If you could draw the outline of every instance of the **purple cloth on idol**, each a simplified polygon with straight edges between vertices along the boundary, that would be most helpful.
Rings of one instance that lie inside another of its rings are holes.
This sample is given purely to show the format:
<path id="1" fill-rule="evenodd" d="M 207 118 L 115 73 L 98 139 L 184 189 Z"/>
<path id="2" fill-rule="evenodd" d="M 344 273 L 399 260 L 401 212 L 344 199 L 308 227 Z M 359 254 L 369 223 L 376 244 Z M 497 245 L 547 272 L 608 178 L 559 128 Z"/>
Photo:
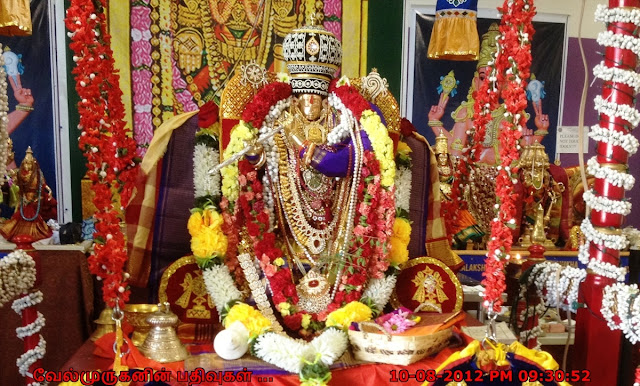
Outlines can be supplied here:
<path id="1" fill-rule="evenodd" d="M 328 177 L 346 177 L 348 173 L 349 169 L 353 167 L 353 160 L 355 156 L 355 150 L 352 143 L 352 139 L 349 138 L 341 143 L 336 145 L 330 149 L 326 148 L 324 149 L 320 146 L 315 149 L 311 164 L 318 171 Z M 363 146 L 365 150 L 372 150 L 371 143 L 367 135 L 364 131 L 360 131 Z M 304 157 L 304 149 L 301 153 L 301 157 Z"/>

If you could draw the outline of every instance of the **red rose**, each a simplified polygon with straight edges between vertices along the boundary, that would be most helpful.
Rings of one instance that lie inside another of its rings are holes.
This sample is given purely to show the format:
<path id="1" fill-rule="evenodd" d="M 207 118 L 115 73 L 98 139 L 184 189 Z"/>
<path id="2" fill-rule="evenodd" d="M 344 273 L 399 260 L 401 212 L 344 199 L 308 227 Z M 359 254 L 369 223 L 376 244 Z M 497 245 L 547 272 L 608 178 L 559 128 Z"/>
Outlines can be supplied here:
<path id="1" fill-rule="evenodd" d="M 238 162 L 238 166 L 240 173 L 245 175 L 253 171 L 255 171 L 252 165 L 245 159 L 243 159 Z"/>
<path id="2" fill-rule="evenodd" d="M 268 226 L 269 222 L 269 215 L 264 211 L 263 211 L 259 213 L 256 218 L 257 220 L 258 221 L 266 226 Z M 254 206 L 255 208 L 255 205 Z"/>
<path id="3" fill-rule="evenodd" d="M 286 297 L 292 297 L 297 295 L 296 288 L 294 284 L 290 282 L 285 286 L 285 287 L 283 292 Z"/>
<path id="4" fill-rule="evenodd" d="M 256 237 L 260 234 L 261 230 L 261 227 L 255 222 L 248 222 L 247 225 L 247 230 L 248 234 L 252 237 Z"/>
<path id="5" fill-rule="evenodd" d="M 297 313 L 297 314 L 285 316 L 283 319 L 284 324 L 290 329 L 294 331 L 300 330 L 301 326 L 302 319 L 302 315 L 301 313 Z"/>
<path id="6" fill-rule="evenodd" d="M 208 128 L 217 122 L 219 118 L 219 108 L 214 102 L 210 101 L 202 105 L 198 114 L 198 126 L 201 128 Z"/>
<path id="7" fill-rule="evenodd" d="M 358 291 L 352 291 L 352 292 L 346 295 L 345 300 L 346 303 L 350 303 L 351 302 L 360 300 L 360 292 Z"/>
<path id="8" fill-rule="evenodd" d="M 360 274 L 355 274 L 348 278 L 347 283 L 354 286 L 358 286 L 362 285 L 366 282 L 366 278 L 364 275 Z"/>
<path id="9" fill-rule="evenodd" d="M 412 135 L 416 130 L 415 126 L 412 123 L 412 122 L 405 118 L 401 119 L 400 127 L 400 131 L 402 135 L 402 136 L 407 137 Z"/>

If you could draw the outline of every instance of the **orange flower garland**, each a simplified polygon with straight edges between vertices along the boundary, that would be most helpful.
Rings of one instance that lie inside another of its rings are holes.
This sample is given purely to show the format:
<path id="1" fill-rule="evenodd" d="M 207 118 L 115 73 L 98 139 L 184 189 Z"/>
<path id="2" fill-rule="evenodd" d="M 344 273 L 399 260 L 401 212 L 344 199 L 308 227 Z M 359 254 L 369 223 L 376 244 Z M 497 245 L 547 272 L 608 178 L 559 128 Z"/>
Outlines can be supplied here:
<path id="1" fill-rule="evenodd" d="M 71 40 L 70 47 L 74 53 L 76 89 L 80 99 L 78 107 L 81 134 L 78 142 L 87 160 L 87 176 L 93 183 L 96 225 L 94 251 L 89 260 L 90 269 L 103 283 L 103 297 L 109 308 L 118 304 L 121 308 L 128 299 L 127 276 L 123 271 L 127 258 L 125 238 L 121 230 L 119 212 L 114 205 L 118 201 L 117 192 L 122 206 L 126 206 L 131 197 L 134 183 L 137 173 L 136 145 L 129 131 L 125 130 L 124 109 L 118 76 L 115 72 L 113 56 L 105 17 L 106 0 L 88 2 L 81 0 L 72 0 L 65 21 Z"/>

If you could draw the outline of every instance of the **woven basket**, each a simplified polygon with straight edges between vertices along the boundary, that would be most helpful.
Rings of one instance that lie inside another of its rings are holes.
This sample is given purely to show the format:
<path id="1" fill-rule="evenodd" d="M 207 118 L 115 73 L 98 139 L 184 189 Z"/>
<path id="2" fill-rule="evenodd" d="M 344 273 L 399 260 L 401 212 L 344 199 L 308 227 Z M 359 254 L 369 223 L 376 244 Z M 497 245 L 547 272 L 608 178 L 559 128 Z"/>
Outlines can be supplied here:
<path id="1" fill-rule="evenodd" d="M 382 327 L 375 323 L 371 322 L 364 322 L 359 324 L 360 331 L 349 330 L 348 333 L 354 357 L 359 360 L 369 362 L 374 362 L 398 365 L 408 365 L 440 351 L 448 346 L 452 332 L 452 328 L 448 328 L 426 335 L 413 336 L 399 335 L 392 335 L 386 332 Z"/>

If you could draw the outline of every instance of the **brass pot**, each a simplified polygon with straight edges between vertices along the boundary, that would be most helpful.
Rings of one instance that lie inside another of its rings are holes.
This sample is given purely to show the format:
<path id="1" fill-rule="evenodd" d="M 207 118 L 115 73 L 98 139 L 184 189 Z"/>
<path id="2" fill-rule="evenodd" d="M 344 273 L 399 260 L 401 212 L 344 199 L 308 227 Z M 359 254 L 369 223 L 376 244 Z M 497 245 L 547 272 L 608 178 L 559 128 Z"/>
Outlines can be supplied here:
<path id="1" fill-rule="evenodd" d="M 147 322 L 147 318 L 153 313 L 158 311 L 158 306 L 155 304 L 126 304 L 124 309 L 125 319 L 134 329 L 131 339 L 133 344 L 137 347 L 141 345 L 144 341 L 152 326 Z"/>

